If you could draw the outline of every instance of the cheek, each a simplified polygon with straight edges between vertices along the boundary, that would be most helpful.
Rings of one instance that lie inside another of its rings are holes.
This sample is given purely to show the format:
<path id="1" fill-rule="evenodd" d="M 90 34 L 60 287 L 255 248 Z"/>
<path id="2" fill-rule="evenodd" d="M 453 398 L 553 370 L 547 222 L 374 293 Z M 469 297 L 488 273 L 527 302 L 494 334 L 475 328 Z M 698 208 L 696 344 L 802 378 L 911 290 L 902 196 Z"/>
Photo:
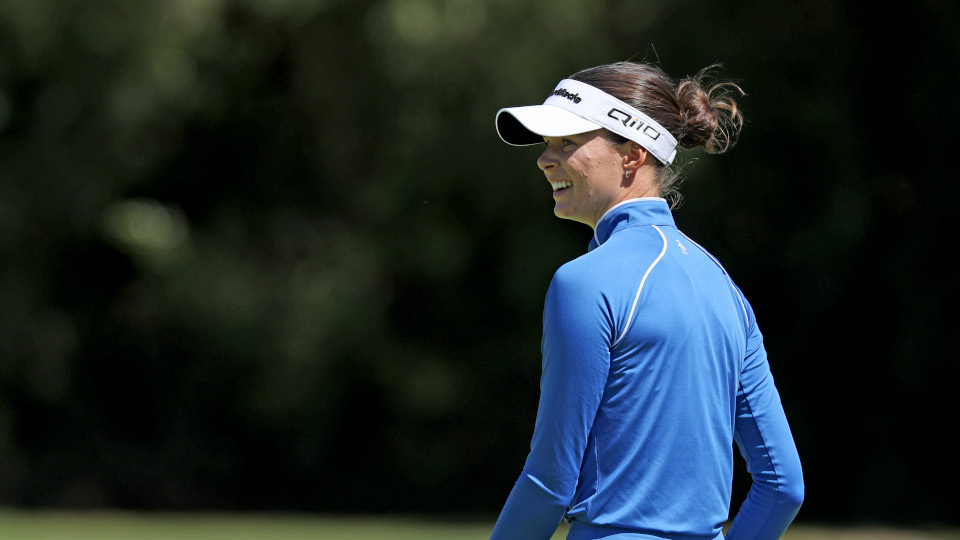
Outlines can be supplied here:
<path id="1" fill-rule="evenodd" d="M 605 160 L 591 152 L 584 152 L 577 164 L 577 170 L 579 174 L 584 180 L 588 180 L 589 185 L 596 188 L 606 178 L 611 177 L 612 165 Z"/>
<path id="2" fill-rule="evenodd" d="M 595 168 L 595 162 L 593 156 L 588 152 L 583 152 L 578 158 L 574 164 L 574 168 L 581 178 L 587 179 L 591 177 Z"/>

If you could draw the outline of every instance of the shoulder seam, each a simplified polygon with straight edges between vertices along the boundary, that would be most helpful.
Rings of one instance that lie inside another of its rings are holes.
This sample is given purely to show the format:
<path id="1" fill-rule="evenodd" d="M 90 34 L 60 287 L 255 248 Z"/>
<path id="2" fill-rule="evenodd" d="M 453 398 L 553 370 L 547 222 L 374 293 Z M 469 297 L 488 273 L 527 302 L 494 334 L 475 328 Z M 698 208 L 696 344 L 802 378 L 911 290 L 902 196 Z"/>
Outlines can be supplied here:
<path id="1" fill-rule="evenodd" d="M 678 232 L 710 258 L 720 269 L 727 278 L 730 285 L 739 300 L 744 316 L 744 322 L 746 335 L 749 335 L 752 327 L 747 309 L 743 297 L 733 281 L 730 275 L 716 257 L 715 257 L 698 243 L 678 229 Z"/>

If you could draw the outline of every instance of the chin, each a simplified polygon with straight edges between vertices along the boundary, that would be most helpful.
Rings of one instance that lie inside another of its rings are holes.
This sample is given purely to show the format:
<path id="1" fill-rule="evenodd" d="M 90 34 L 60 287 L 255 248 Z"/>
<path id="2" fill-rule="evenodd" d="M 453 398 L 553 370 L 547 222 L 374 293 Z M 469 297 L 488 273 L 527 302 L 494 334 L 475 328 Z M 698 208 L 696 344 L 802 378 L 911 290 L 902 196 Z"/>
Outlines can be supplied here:
<path id="1" fill-rule="evenodd" d="M 581 217 L 569 214 L 555 209 L 554 214 L 556 217 L 565 220 L 572 221 L 586 225 L 591 226 L 590 222 L 586 220 Z"/>

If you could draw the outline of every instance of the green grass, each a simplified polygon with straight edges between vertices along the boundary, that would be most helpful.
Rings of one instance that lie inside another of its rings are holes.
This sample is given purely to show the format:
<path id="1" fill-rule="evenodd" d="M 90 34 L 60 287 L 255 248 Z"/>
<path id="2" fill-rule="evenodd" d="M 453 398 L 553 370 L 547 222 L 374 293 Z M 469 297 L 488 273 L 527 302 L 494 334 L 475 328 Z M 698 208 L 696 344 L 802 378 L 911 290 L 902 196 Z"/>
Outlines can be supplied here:
<path id="1" fill-rule="evenodd" d="M 131 513 L 108 511 L 71 512 L 63 511 L 25 511 L 0 509 L 0 539 L 9 540 L 300 540 L 475 540 L 488 539 L 494 518 L 486 522 L 468 522 L 409 517 L 355 516 L 347 517 L 240 514 L 193 514 Z M 871 527 L 830 528 L 797 523 L 783 536 L 784 540 L 934 540 L 960 539 L 960 529 L 921 530 Z M 561 527 L 553 539 L 560 540 L 565 536 L 565 528 Z"/>

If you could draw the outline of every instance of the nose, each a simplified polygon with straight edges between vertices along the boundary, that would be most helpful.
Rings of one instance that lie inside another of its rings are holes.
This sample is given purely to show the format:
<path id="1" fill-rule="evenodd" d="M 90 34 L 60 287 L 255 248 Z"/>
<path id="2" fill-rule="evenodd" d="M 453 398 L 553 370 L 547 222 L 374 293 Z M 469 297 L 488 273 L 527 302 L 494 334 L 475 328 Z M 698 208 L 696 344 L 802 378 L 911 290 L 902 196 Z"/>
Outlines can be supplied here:
<path id="1" fill-rule="evenodd" d="M 542 171 L 546 172 L 556 164 L 555 158 L 551 155 L 551 146 L 547 145 L 544 149 L 540 155 L 537 160 L 537 165 Z"/>

